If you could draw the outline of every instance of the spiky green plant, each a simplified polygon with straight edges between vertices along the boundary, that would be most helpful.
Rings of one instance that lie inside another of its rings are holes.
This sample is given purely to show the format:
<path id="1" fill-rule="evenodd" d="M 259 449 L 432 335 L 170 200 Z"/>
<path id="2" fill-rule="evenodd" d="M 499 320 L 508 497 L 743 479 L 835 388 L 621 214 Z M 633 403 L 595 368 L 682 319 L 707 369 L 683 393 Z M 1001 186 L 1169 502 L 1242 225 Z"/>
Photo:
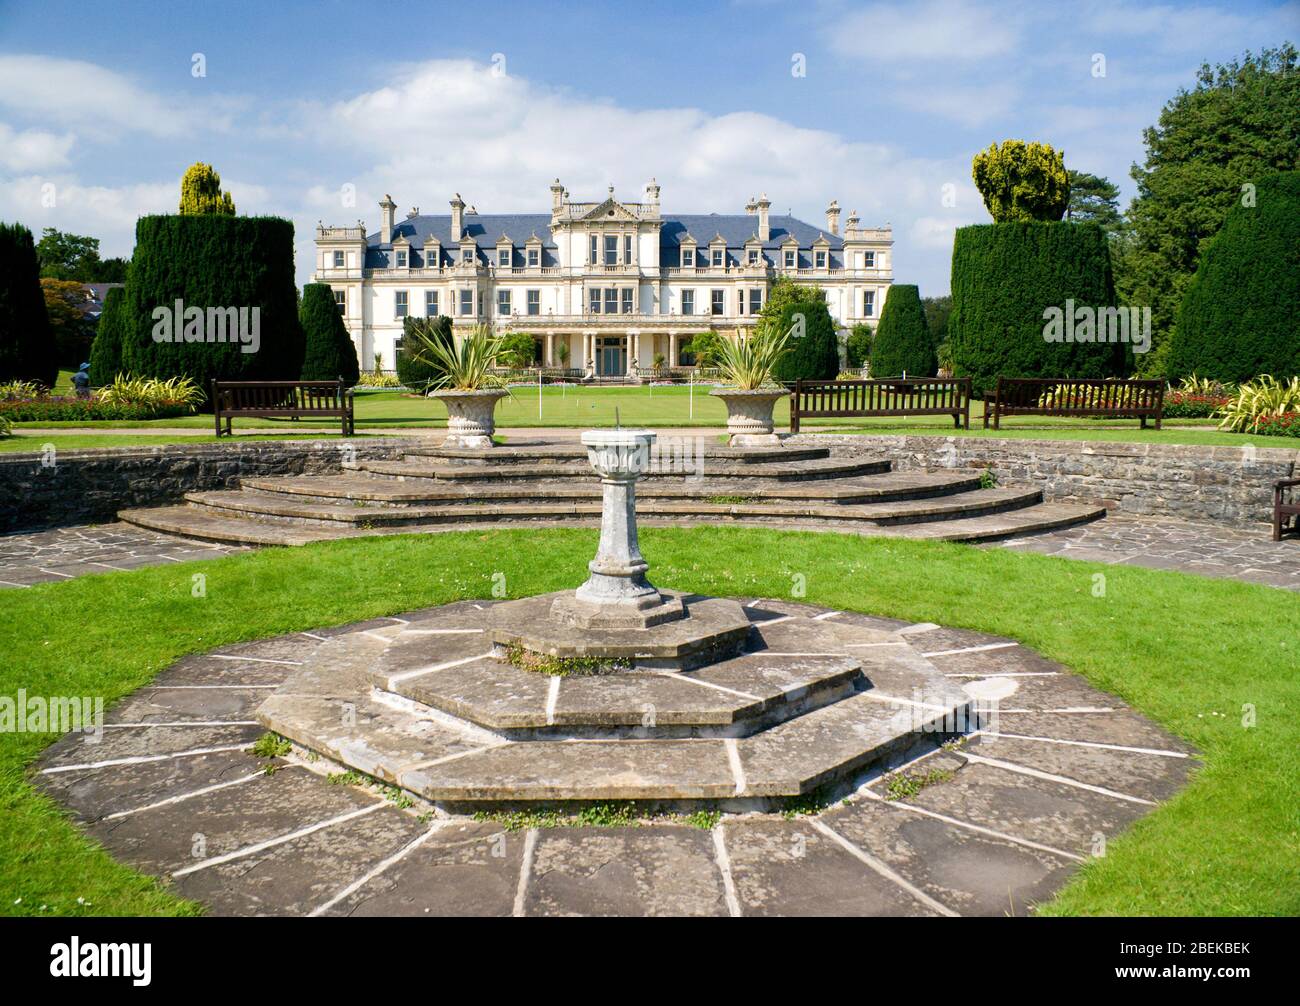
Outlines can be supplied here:
<path id="1" fill-rule="evenodd" d="M 1240 386 L 1236 394 L 1220 412 L 1222 418 L 1218 428 L 1241 433 L 1258 433 L 1261 420 L 1300 411 L 1300 377 L 1293 377 L 1287 382 L 1266 374 Z"/>
<path id="2" fill-rule="evenodd" d="M 192 409 L 204 400 L 204 392 L 187 376 L 169 378 L 165 380 L 153 378 L 134 378 L 120 375 L 111 383 L 94 392 L 97 399 L 111 404 L 156 406 L 182 404 Z"/>
<path id="3" fill-rule="evenodd" d="M 786 350 L 793 328 L 780 334 L 758 333 L 747 339 L 725 339 L 721 341 L 718 364 L 724 381 L 743 391 L 757 390 L 770 383 L 773 369 Z"/>
<path id="4" fill-rule="evenodd" d="M 14 380 L 0 383 L 0 401 L 11 401 L 35 399 L 45 396 L 48 392 L 44 385 L 32 381 Z"/>
<path id="5" fill-rule="evenodd" d="M 474 391 L 506 387 L 506 378 L 492 373 L 493 368 L 499 366 L 507 350 L 502 341 L 494 337 L 489 326 L 478 323 L 467 337 L 448 345 L 439 339 L 431 338 L 418 328 L 410 333 L 415 344 L 412 353 L 414 358 L 435 368 L 442 375 L 433 382 L 432 387 L 436 389 L 463 391 Z"/>

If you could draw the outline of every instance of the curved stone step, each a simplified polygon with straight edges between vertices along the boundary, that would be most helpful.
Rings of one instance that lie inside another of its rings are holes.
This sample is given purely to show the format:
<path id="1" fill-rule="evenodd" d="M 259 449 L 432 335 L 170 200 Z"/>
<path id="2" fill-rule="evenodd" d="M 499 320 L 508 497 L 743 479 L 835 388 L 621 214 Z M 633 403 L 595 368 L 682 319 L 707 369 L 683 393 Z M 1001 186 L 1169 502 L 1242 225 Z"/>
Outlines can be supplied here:
<path id="1" fill-rule="evenodd" d="M 221 513 L 228 511 L 271 521 L 352 527 L 394 527 L 413 524 L 497 520 L 562 520 L 572 517 L 599 517 L 602 505 L 593 499 L 582 502 L 541 499 L 531 502 L 445 504 L 436 506 L 373 507 L 340 502 L 311 502 L 286 496 L 236 490 L 187 493 L 183 499 L 196 506 Z M 860 505 L 817 502 L 774 501 L 741 503 L 713 502 L 711 497 L 691 500 L 638 500 L 638 512 L 641 517 L 739 519 L 752 518 L 890 524 L 979 516 L 1029 506 L 1042 500 L 1039 490 L 1002 488 L 911 500 Z"/>
<path id="2" fill-rule="evenodd" d="M 132 525 L 177 536 L 210 542 L 255 545 L 299 545 L 338 538 L 396 534 L 484 531 L 513 527 L 552 528 L 598 528 L 598 515 L 576 515 L 567 519 L 540 517 L 415 523 L 392 526 L 356 527 L 330 522 L 319 525 L 285 523 L 187 505 L 119 511 L 118 518 Z M 834 522 L 810 517 L 792 524 L 791 518 L 713 517 L 729 526 L 839 533 L 857 533 L 872 536 L 976 542 L 1044 532 L 1104 518 L 1105 508 L 1071 504 L 1039 503 L 1028 507 L 976 517 L 962 517 L 930 523 L 876 524 L 852 520 Z M 698 526 L 700 521 L 691 516 L 668 517 L 661 514 L 648 516 L 640 521 L 642 527 Z"/>
<path id="3" fill-rule="evenodd" d="M 400 461 L 362 461 L 355 464 L 355 469 L 382 476 L 428 480 L 451 483 L 472 484 L 484 481 L 517 481 L 566 477 L 590 479 L 592 474 L 589 464 L 563 463 L 503 465 L 462 465 L 440 464 L 432 460 L 407 459 Z M 882 460 L 824 459 L 731 465 L 707 464 L 702 470 L 688 463 L 668 471 L 652 470 L 645 473 L 644 480 L 699 478 L 726 479 L 818 480 L 877 474 L 891 470 L 890 462 Z"/>
<path id="4" fill-rule="evenodd" d="M 411 448 L 405 452 L 407 457 L 425 457 L 445 459 L 449 461 L 504 465 L 523 463 L 535 464 L 561 462 L 587 463 L 587 449 L 579 444 L 517 444 L 513 443 L 488 449 L 456 448 L 437 446 Z M 702 454 L 708 459 L 725 460 L 735 464 L 768 463 L 823 459 L 831 456 L 828 448 L 809 447 L 799 448 L 771 447 L 734 448 L 721 445 L 711 438 L 694 435 L 688 438 L 676 438 L 670 432 L 659 436 L 660 441 L 688 439 L 705 441 Z"/>
<path id="5" fill-rule="evenodd" d="M 599 501 L 603 491 L 596 480 L 559 480 L 548 482 L 495 485 L 443 485 L 422 480 L 404 481 L 354 472 L 337 475 L 247 478 L 240 481 L 245 490 L 323 503 L 344 499 L 382 506 L 396 506 L 487 501 L 532 503 L 541 498 L 554 500 Z M 816 502 L 861 503 L 938 496 L 980 488 L 979 473 L 958 470 L 935 472 L 889 472 L 872 476 L 790 483 L 765 483 L 752 480 L 665 480 L 638 485 L 638 499 L 706 499 L 719 496 L 734 496 L 750 501 L 763 499 L 806 500 Z"/>

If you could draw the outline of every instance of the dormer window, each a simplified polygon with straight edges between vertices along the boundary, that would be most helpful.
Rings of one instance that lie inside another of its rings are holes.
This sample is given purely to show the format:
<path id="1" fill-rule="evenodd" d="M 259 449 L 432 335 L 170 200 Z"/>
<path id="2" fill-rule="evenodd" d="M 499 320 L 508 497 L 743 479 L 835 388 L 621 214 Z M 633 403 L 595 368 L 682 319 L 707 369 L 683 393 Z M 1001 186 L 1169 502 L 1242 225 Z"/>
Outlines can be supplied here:
<path id="1" fill-rule="evenodd" d="M 540 264 L 540 249 L 536 248 L 529 248 L 527 252 L 527 262 L 529 267 L 538 267 Z"/>
<path id="2" fill-rule="evenodd" d="M 827 252 L 821 250 L 815 251 L 815 267 L 818 269 L 824 269 L 827 265 Z"/>
<path id="3" fill-rule="evenodd" d="M 407 251 L 398 249 L 400 250 L 396 250 L 396 267 L 400 269 L 408 268 L 408 255 Z"/>
<path id="4" fill-rule="evenodd" d="M 498 266 L 502 268 L 507 268 L 511 266 L 511 259 L 512 257 L 510 248 L 498 248 Z"/>
<path id="5" fill-rule="evenodd" d="M 681 266 L 687 268 L 694 267 L 695 261 L 695 252 L 693 248 L 682 248 L 681 253 Z"/>
<path id="6" fill-rule="evenodd" d="M 788 250 L 784 252 L 784 267 L 788 270 L 794 270 L 797 266 L 797 252 L 794 250 Z"/>
<path id="7" fill-rule="evenodd" d="M 724 250 L 719 248 L 715 248 L 711 250 L 711 260 L 713 268 L 722 268 L 724 265 Z"/>
<path id="8" fill-rule="evenodd" d="M 759 264 L 759 252 L 755 248 L 748 251 L 748 264 L 751 266 L 755 266 Z"/>

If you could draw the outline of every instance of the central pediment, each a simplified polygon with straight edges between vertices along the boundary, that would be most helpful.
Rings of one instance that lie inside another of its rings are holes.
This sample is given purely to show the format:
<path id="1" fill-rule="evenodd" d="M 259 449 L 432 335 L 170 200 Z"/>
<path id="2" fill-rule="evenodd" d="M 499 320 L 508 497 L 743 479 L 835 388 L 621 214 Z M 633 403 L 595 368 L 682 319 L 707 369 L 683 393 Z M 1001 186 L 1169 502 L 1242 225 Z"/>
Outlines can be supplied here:
<path id="1" fill-rule="evenodd" d="M 635 222 L 640 218 L 616 199 L 608 198 L 587 212 L 580 215 L 579 220 L 588 222 L 603 221 Z"/>

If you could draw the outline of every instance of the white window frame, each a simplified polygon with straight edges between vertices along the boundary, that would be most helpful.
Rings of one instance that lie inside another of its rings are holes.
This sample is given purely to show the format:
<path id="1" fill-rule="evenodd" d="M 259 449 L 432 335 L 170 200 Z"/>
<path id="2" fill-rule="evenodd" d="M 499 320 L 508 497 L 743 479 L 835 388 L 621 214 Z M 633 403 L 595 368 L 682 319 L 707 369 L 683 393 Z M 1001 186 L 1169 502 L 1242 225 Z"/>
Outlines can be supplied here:
<path id="1" fill-rule="evenodd" d="M 603 256 L 601 261 L 604 266 L 608 267 L 618 265 L 619 244 L 617 235 L 605 235 L 603 246 Z"/>
<path id="2" fill-rule="evenodd" d="M 715 248 L 710 251 L 711 257 L 711 266 L 714 268 L 725 268 L 725 249 Z"/>
<path id="3" fill-rule="evenodd" d="M 510 316 L 512 313 L 512 291 L 508 288 L 497 290 L 497 312 L 499 316 Z"/>
<path id="4" fill-rule="evenodd" d="M 526 292 L 526 311 L 528 315 L 535 316 L 540 315 L 540 289 L 528 289 Z"/>
<path id="5" fill-rule="evenodd" d="M 874 317 L 874 300 L 875 290 L 863 290 L 863 317 Z"/>
<path id="6" fill-rule="evenodd" d="M 824 250 L 817 250 L 814 254 L 814 264 L 816 269 L 826 269 L 828 262 L 828 252 Z"/>
<path id="7" fill-rule="evenodd" d="M 409 259 L 408 251 L 401 249 L 396 249 L 395 254 L 396 268 L 403 269 L 408 267 Z"/>
<path id="8" fill-rule="evenodd" d="M 695 263 L 695 252 L 694 248 L 685 247 L 681 249 L 681 266 L 685 268 L 693 268 Z"/>
<path id="9" fill-rule="evenodd" d="M 786 250 L 784 253 L 784 268 L 788 270 L 797 269 L 797 250 Z"/>
<path id="10" fill-rule="evenodd" d="M 340 250 L 335 250 L 333 253 L 333 268 L 338 269 L 345 268 L 345 253 Z"/>
<path id="11" fill-rule="evenodd" d="M 347 292 L 345 288 L 338 290 L 334 290 L 334 299 L 341 315 L 346 315 L 347 311 Z"/>
<path id="12" fill-rule="evenodd" d="M 472 288 L 463 288 L 459 291 L 458 298 L 458 309 L 461 316 L 473 316 L 474 312 L 474 292 Z M 468 296 L 468 306 L 466 302 Z"/>
<path id="13" fill-rule="evenodd" d="M 395 291 L 394 310 L 394 315 L 395 319 L 402 319 L 408 316 L 409 312 L 409 291 L 403 290 Z"/>
<path id="14" fill-rule="evenodd" d="M 695 292 L 693 289 L 686 289 L 681 292 L 681 298 L 682 314 L 685 316 L 694 316 Z"/>
<path id="15" fill-rule="evenodd" d="M 436 290 L 426 290 L 425 307 L 426 317 L 437 317 L 439 313 L 439 292 Z"/>
<path id="16" fill-rule="evenodd" d="M 508 268 L 512 266 L 512 248 L 498 248 L 498 268 Z"/>
<path id="17" fill-rule="evenodd" d="M 725 290 L 719 288 L 710 290 L 710 316 L 725 316 Z"/>
<path id="18" fill-rule="evenodd" d="M 536 267 L 540 266 L 540 249 L 534 247 L 527 250 L 528 262 L 528 267 Z"/>
<path id="19" fill-rule="evenodd" d="M 635 305 L 634 290 L 630 287 L 623 287 L 620 295 L 621 299 L 620 308 L 622 314 L 633 314 Z"/>

